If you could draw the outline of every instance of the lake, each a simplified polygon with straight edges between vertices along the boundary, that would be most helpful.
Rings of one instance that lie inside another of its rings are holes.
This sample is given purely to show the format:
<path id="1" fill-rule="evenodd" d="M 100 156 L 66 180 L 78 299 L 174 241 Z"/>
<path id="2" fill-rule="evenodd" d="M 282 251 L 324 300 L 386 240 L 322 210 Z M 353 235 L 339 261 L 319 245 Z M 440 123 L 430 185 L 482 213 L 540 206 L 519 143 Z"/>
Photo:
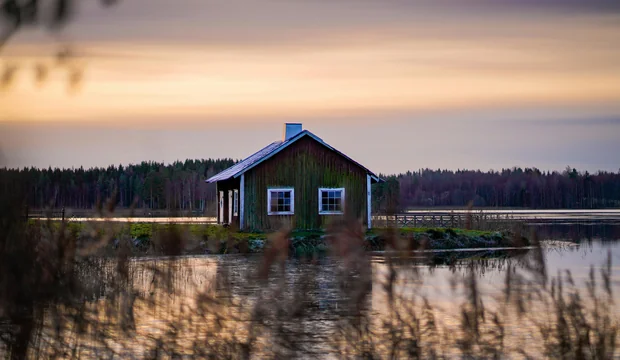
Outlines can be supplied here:
<path id="1" fill-rule="evenodd" d="M 211 255 L 168 258 L 130 258 L 125 263 L 109 262 L 84 267 L 81 273 L 89 300 L 81 310 L 89 320 L 81 332 L 76 317 L 66 314 L 59 332 L 57 312 L 47 310 L 44 329 L 39 336 L 37 355 L 50 352 L 41 344 L 53 344 L 54 350 L 80 357 L 212 357 L 332 358 L 442 356 L 450 358 L 469 353 L 477 357 L 499 354 L 513 358 L 537 357 L 563 349 L 561 339 L 573 339 L 570 328 L 580 317 L 591 318 L 595 307 L 600 320 L 609 301 L 617 298 L 620 285 L 620 225 L 549 225 L 532 227 L 543 242 L 543 248 L 510 250 L 480 249 L 468 251 L 404 254 L 348 252 L 344 254 L 311 259 L 282 258 L 259 255 Z M 597 298 L 589 296 L 587 282 L 592 266 L 595 270 Z M 606 267 L 609 255 L 612 261 L 609 290 L 599 275 Z M 558 273 L 562 275 L 567 304 L 558 301 Z M 608 315 L 616 323 L 620 316 L 617 307 L 610 305 Z M 605 329 L 602 319 L 590 331 Z M 579 292 L 579 302 L 568 303 Z M 580 314 L 572 305 L 581 304 Z"/>

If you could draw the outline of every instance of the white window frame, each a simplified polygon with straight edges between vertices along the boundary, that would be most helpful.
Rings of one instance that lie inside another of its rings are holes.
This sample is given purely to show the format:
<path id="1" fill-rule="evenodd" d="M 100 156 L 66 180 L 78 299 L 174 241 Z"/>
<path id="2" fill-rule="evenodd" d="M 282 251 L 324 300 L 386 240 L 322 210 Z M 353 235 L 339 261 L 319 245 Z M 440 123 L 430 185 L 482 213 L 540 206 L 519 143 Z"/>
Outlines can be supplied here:
<path id="1" fill-rule="evenodd" d="M 267 205 L 268 215 L 294 215 L 294 207 L 295 203 L 294 188 L 267 188 Z M 290 211 L 271 211 L 271 204 L 272 192 L 290 192 L 291 203 L 291 207 Z"/>
<path id="2" fill-rule="evenodd" d="M 238 199 L 239 201 L 239 191 L 236 189 L 235 188 L 233 195 L 233 216 L 238 216 L 239 212 Z"/>
<path id="3" fill-rule="evenodd" d="M 318 207 L 319 215 L 340 215 L 344 214 L 346 194 L 345 192 L 345 188 L 319 188 L 318 191 Z M 323 211 L 322 208 L 322 192 L 325 191 L 341 191 L 342 196 L 341 200 L 342 210 L 340 211 Z"/>

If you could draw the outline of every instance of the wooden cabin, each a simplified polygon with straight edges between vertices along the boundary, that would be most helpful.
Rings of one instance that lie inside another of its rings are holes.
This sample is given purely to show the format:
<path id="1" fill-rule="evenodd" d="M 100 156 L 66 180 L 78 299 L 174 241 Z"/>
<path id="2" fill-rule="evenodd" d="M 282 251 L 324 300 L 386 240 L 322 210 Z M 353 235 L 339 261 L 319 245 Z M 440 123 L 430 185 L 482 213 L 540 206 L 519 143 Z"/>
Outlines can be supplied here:
<path id="1" fill-rule="evenodd" d="M 285 226 L 300 229 L 320 229 L 335 217 L 349 216 L 361 219 L 367 227 L 371 228 L 371 184 L 384 181 L 366 168 L 326 143 L 320 138 L 309 131 L 302 129 L 302 123 L 286 123 L 283 139 L 272 143 L 231 167 L 206 180 L 217 185 L 218 212 L 217 217 L 219 224 L 229 224 L 245 230 L 273 230 Z"/>

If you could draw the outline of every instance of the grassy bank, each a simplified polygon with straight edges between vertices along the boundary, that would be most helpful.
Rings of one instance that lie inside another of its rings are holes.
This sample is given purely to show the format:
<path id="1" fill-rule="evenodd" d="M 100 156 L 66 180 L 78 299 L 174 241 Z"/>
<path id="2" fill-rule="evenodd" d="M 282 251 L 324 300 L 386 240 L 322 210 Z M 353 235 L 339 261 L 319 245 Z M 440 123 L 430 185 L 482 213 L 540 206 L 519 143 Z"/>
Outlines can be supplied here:
<path id="1" fill-rule="evenodd" d="M 180 253 L 209 253 L 216 254 L 239 253 L 258 253 L 263 251 L 273 239 L 275 233 L 249 232 L 237 231 L 217 225 L 191 224 L 123 223 L 98 223 L 70 222 L 63 225 L 59 222 L 47 222 L 31 221 L 30 226 L 47 231 L 64 231 L 79 239 L 108 238 L 106 250 L 113 252 L 118 247 L 126 243 L 134 254 L 157 254 L 162 246 L 168 246 L 172 243 L 179 247 Z M 402 250 L 435 250 L 475 248 L 520 247 L 529 245 L 528 239 L 514 233 L 442 228 L 411 228 L 389 229 L 376 228 L 356 235 L 363 241 L 355 243 L 367 251 Z M 333 241 L 325 231 L 293 231 L 287 234 L 290 254 L 301 256 L 326 253 Z"/>

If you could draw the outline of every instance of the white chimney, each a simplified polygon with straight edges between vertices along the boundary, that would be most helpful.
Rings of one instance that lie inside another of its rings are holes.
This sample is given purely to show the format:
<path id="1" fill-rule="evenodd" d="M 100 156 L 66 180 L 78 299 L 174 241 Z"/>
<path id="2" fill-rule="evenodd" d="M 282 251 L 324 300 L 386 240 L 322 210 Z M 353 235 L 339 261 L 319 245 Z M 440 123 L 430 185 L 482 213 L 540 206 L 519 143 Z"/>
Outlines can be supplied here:
<path id="1" fill-rule="evenodd" d="M 303 131 L 301 123 L 285 123 L 284 134 L 284 139 L 282 140 L 286 141 L 295 136 Z"/>

